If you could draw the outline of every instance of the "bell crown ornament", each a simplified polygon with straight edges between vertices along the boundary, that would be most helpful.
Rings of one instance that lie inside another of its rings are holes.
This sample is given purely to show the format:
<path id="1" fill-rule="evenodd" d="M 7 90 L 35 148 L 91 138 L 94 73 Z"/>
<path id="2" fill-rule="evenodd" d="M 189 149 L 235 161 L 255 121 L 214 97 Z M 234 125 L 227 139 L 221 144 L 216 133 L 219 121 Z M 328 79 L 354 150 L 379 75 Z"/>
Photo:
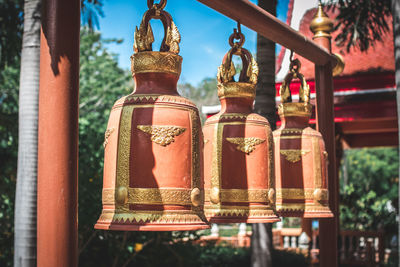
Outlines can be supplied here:
<path id="1" fill-rule="evenodd" d="M 310 89 L 303 74 L 300 73 L 301 63 L 297 58 L 291 61 L 288 73 L 283 80 L 279 90 L 281 98 L 281 102 L 278 107 L 278 112 L 281 117 L 300 116 L 311 117 L 312 111 L 312 106 L 310 103 Z M 290 85 L 293 79 L 300 79 L 299 101 L 298 103 L 292 102 L 291 92 Z"/>
<path id="2" fill-rule="evenodd" d="M 162 0 L 157 4 L 148 0 L 149 10 L 145 12 L 139 28 L 135 32 L 134 54 L 131 58 L 133 77 L 136 85 L 134 92 L 116 101 L 111 111 L 106 132 L 104 145 L 105 149 L 102 203 L 104 208 L 95 228 L 108 230 L 147 231 L 199 230 L 209 228 L 203 212 L 204 195 L 202 161 L 202 150 L 203 140 L 199 115 L 196 106 L 190 101 L 180 96 L 177 91 L 177 83 L 181 69 L 182 57 L 178 56 L 180 37 L 179 32 L 170 15 L 162 9 L 166 6 L 166 0 Z M 164 25 L 165 35 L 159 51 L 152 51 L 153 35 L 150 23 L 150 19 L 160 19 Z"/>
<path id="3" fill-rule="evenodd" d="M 329 208 L 328 202 L 327 173 L 327 154 L 322 136 L 319 132 L 309 127 L 309 122 L 312 112 L 312 106 L 310 103 L 310 90 L 305 78 L 300 72 L 301 64 L 298 59 L 291 60 L 290 69 L 283 81 L 280 89 L 281 103 L 278 107 L 278 112 L 282 122 L 281 127 L 273 132 L 274 140 L 276 200 L 276 211 L 280 216 L 287 217 L 321 218 L 333 216 Z M 300 80 L 299 101 L 293 103 L 290 88 L 291 81 L 296 78 Z"/>
<path id="4" fill-rule="evenodd" d="M 178 29 L 169 13 L 163 10 L 166 4 L 166 0 L 158 2 L 160 3 L 154 5 L 154 1 L 148 1 L 149 10 L 145 12 L 140 25 L 135 31 L 134 50 L 135 53 L 131 56 L 131 70 L 133 75 L 141 73 L 170 73 L 179 76 L 181 72 L 182 58 L 179 54 L 180 50 L 179 44 L 181 40 L 181 36 Z M 159 19 L 163 24 L 165 35 L 161 44 L 160 51 L 153 51 L 152 45 L 154 41 L 154 37 L 150 21 L 152 19 Z"/>
<path id="5" fill-rule="evenodd" d="M 272 133 L 268 121 L 260 115 L 252 113 L 258 73 L 257 64 L 249 51 L 242 47 L 245 40 L 244 36 L 240 31 L 240 24 L 230 37 L 229 41 L 231 48 L 224 57 L 221 65 L 218 69 L 217 79 L 218 83 L 218 94 L 221 104 L 221 111 L 207 120 L 203 128 L 205 141 L 204 150 L 205 202 L 204 212 L 211 223 L 237 223 L 242 222 L 253 223 L 272 222 L 279 221 L 273 210 L 275 201 L 273 161 L 272 154 Z M 234 80 L 236 70 L 232 60 L 233 55 L 239 56 L 242 61 L 242 68 L 238 81 Z"/>
<path id="6" fill-rule="evenodd" d="M 259 69 L 256 61 L 248 50 L 242 47 L 245 41 L 245 36 L 240 31 L 240 24 L 238 25 L 239 30 L 234 29 L 234 33 L 230 36 L 229 41 L 231 48 L 224 57 L 222 64 L 219 66 L 217 75 L 218 87 L 218 95 L 220 99 L 225 98 L 233 97 L 250 98 L 254 100 L 256 92 L 255 88 L 257 83 Z M 233 79 L 236 74 L 236 69 L 232 60 L 233 55 L 240 56 L 242 63 L 242 70 L 241 70 L 238 83 Z M 235 39 L 239 40 L 235 43 Z"/>

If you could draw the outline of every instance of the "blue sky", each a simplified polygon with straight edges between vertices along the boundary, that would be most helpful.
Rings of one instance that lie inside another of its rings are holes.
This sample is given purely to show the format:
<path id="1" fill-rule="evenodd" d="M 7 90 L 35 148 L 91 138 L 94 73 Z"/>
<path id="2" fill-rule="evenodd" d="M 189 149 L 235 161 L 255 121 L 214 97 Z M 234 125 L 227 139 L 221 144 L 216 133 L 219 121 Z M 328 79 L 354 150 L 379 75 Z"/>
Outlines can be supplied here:
<path id="1" fill-rule="evenodd" d="M 168 0 L 165 10 L 171 14 L 182 36 L 180 45 L 181 49 L 180 54 L 183 58 L 182 72 L 180 82 L 188 82 L 196 86 L 203 79 L 207 77 L 215 77 L 219 66 L 224 55 L 229 49 L 228 39 L 233 30 L 236 26 L 236 22 L 225 16 L 211 9 L 195 0 Z M 105 0 L 103 8 L 105 16 L 100 19 L 100 29 L 103 38 L 116 38 L 125 40 L 120 44 L 109 44 L 108 46 L 111 51 L 119 55 L 119 65 L 124 68 L 130 68 L 130 57 L 133 52 L 134 28 L 139 26 L 142 16 L 147 9 L 147 0 Z M 242 31 L 246 37 L 246 41 L 244 47 L 255 53 L 256 47 L 256 33 L 242 25 Z M 158 50 L 164 33 L 161 22 L 157 20 L 152 20 L 152 24 L 154 35 L 156 40 L 153 46 L 153 50 Z M 277 8 L 278 18 L 286 22 L 287 7 L 289 0 L 280 0 Z M 252 2 L 257 3 L 257 1 L 253 0 Z"/>

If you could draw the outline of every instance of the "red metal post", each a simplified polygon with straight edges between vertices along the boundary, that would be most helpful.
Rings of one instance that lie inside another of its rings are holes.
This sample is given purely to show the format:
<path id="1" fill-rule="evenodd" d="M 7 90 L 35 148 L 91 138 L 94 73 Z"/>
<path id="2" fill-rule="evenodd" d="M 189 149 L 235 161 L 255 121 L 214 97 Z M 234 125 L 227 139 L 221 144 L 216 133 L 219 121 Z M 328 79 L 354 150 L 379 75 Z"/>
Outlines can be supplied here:
<path id="1" fill-rule="evenodd" d="M 80 20 L 80 0 L 44 0 L 42 3 L 43 7 L 41 41 L 40 74 L 39 115 L 38 152 L 38 180 L 37 265 L 41 267 L 72 267 L 77 266 L 78 257 L 77 242 L 78 233 L 77 202 L 78 148 L 78 103 L 79 81 L 79 42 Z"/>
<path id="2" fill-rule="evenodd" d="M 332 68 L 332 64 L 327 64 L 320 66 L 315 65 L 316 105 L 317 129 L 320 131 L 324 139 L 329 162 L 328 170 L 329 205 L 334 217 L 332 218 L 319 220 L 320 266 L 329 267 L 334 267 L 338 266 L 338 252 L 339 216 L 338 210 L 339 192 L 336 161 L 335 138 L 334 109 L 334 94 Z M 327 48 L 331 53 L 331 36 L 330 34 L 333 29 L 333 23 L 324 12 L 320 3 L 316 16 L 311 23 L 310 27 L 314 34 L 314 41 L 321 46 Z"/>
<path id="3" fill-rule="evenodd" d="M 320 266 L 329 267 L 338 266 L 338 259 L 337 242 L 339 225 L 338 218 L 338 203 L 339 199 L 338 188 L 338 178 L 336 172 L 335 138 L 334 112 L 333 105 L 333 89 L 332 68 L 329 64 L 324 66 L 316 66 L 315 75 L 316 82 L 317 120 L 317 126 L 318 130 L 322 135 L 324 139 L 329 162 L 328 171 L 329 206 L 335 217 L 327 219 L 320 219 L 319 224 Z"/>

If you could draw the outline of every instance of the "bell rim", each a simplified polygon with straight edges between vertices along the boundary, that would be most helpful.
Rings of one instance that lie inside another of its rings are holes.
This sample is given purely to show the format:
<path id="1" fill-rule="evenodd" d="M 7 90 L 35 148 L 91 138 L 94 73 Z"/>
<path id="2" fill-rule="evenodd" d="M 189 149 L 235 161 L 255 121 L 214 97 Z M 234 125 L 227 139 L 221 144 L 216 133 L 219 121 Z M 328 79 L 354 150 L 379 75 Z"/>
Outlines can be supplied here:
<path id="1" fill-rule="evenodd" d="M 314 218 L 330 218 L 334 217 L 334 215 L 329 207 L 330 206 L 318 205 L 312 205 L 312 206 L 305 204 L 303 209 L 286 207 L 285 209 L 285 204 L 277 204 L 276 207 L 276 214 L 282 217 L 293 217 Z"/>
<path id="2" fill-rule="evenodd" d="M 204 208 L 204 212 L 205 216 L 210 223 L 223 223 L 227 222 L 231 223 L 235 222 L 262 223 L 276 222 L 280 220 L 274 208 L 270 204 L 257 205 L 257 207 L 249 208 L 249 206 L 223 205 L 216 205 L 206 202 Z M 253 203 L 248 204 L 261 204 L 259 203 L 251 202 Z"/>
<path id="3" fill-rule="evenodd" d="M 207 220 L 211 223 L 221 224 L 228 223 L 272 223 L 281 221 L 281 218 L 277 216 L 269 218 L 257 217 L 256 216 L 252 217 L 246 217 L 226 216 L 213 216 L 215 217 L 211 217 Z"/>
<path id="4" fill-rule="evenodd" d="M 334 215 L 330 210 L 328 211 L 311 211 L 291 210 L 277 210 L 276 213 L 281 217 L 293 217 L 312 218 L 332 218 L 335 216 Z"/>
<path id="5" fill-rule="evenodd" d="M 209 229 L 210 225 L 205 222 L 201 223 L 186 224 L 188 223 L 177 224 L 169 223 L 171 224 L 163 223 L 158 224 L 152 223 L 147 223 L 143 224 L 137 223 L 124 223 L 124 224 L 112 222 L 110 223 L 97 222 L 94 226 L 95 229 L 103 230 L 120 231 L 181 231 L 202 230 Z"/>
<path id="6" fill-rule="evenodd" d="M 165 231 L 198 230 L 210 228 L 202 209 L 196 210 L 167 210 L 163 211 L 141 210 L 127 210 L 120 211 L 113 209 L 103 209 L 102 212 L 97 222 L 94 227 L 95 229 L 112 230 L 141 231 Z"/>

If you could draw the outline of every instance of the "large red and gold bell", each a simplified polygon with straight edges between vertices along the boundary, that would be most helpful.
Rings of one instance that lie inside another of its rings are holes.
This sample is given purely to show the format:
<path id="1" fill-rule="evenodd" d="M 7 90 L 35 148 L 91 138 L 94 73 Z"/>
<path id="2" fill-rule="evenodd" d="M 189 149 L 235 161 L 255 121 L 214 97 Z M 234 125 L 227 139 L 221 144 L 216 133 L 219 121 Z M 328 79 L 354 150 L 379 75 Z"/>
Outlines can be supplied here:
<path id="1" fill-rule="evenodd" d="M 204 153 L 205 205 L 204 209 L 207 219 L 213 223 L 236 223 L 240 222 L 255 223 L 262 223 L 279 221 L 273 210 L 275 200 L 273 162 L 272 153 L 273 145 L 272 132 L 268 121 L 260 115 L 252 113 L 258 73 L 257 63 L 248 51 L 241 47 L 244 41 L 244 36 L 236 31 L 229 40 L 232 48 L 225 56 L 222 64 L 218 70 L 218 94 L 221 104 L 221 111 L 207 120 L 203 128 L 204 138 Z M 243 61 L 239 82 L 234 82 L 235 68 L 232 62 L 232 55 L 239 55 Z M 238 38 L 239 42 L 233 44 L 234 38 Z"/>
<path id="2" fill-rule="evenodd" d="M 194 104 L 177 93 L 177 84 L 181 70 L 182 57 L 178 55 L 180 38 L 178 30 L 168 13 L 163 10 L 165 0 L 156 5 L 150 5 L 142 20 L 140 27 L 135 33 L 135 52 L 131 58 L 133 75 L 136 87 L 133 93 L 118 100 L 112 108 L 106 132 L 104 145 L 105 149 L 104 171 L 102 199 L 103 205 L 102 213 L 95 227 L 96 229 L 117 230 L 168 231 L 173 230 L 193 230 L 209 228 L 203 212 L 204 191 L 203 187 L 202 152 L 203 140 L 198 110 Z M 153 34 L 149 22 L 153 18 L 158 18 L 163 22 L 166 35 L 162 43 L 160 51 L 152 51 Z"/>
<path id="3" fill-rule="evenodd" d="M 333 216 L 328 205 L 327 172 L 327 153 L 325 150 L 324 140 L 319 132 L 309 127 L 308 123 L 312 112 L 312 106 L 310 103 L 310 92 L 309 87 L 303 75 L 299 72 L 300 68 L 300 63 L 296 58 L 290 66 L 290 70 L 282 83 L 280 89 L 281 103 L 278 107 L 278 111 L 281 119 L 281 127 L 273 132 L 274 139 L 276 200 L 276 211 L 280 216 L 289 217 L 321 218 Z M 293 78 L 299 78 L 301 83 L 299 94 L 299 102 L 292 102 L 290 88 L 290 84 Z"/>

